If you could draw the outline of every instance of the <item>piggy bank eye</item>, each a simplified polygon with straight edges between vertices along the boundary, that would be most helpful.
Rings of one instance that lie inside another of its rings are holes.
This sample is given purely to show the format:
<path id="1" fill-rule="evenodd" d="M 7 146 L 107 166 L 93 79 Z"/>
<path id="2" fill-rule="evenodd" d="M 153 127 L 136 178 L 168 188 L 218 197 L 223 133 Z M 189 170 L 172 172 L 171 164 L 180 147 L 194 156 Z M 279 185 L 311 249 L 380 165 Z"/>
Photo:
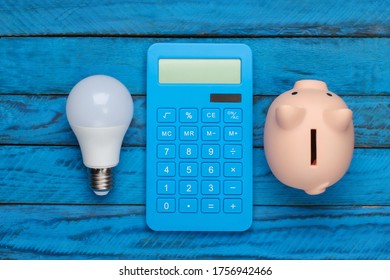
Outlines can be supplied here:
<path id="1" fill-rule="evenodd" d="M 290 94 L 294 95 L 298 94 L 298 92 L 293 92 Z"/>
<path id="2" fill-rule="evenodd" d="M 334 96 L 330 93 L 327 93 L 327 95 L 331 97 L 332 96 Z"/>

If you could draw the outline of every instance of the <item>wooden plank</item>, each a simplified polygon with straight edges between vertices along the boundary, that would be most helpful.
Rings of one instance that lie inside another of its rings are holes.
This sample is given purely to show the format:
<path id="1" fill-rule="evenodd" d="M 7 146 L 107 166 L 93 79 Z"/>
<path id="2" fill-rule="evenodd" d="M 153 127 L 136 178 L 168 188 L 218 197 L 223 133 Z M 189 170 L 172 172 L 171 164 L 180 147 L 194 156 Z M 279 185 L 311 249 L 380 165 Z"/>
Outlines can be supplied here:
<path id="1" fill-rule="evenodd" d="M 24 95 L 2 95 L 0 99 L 0 144 L 47 145 L 77 145 L 77 141 L 69 126 L 65 112 L 66 96 Z M 355 147 L 390 147 L 390 123 L 386 120 L 390 114 L 390 96 L 345 96 L 344 99 L 354 113 L 355 137 Z M 124 139 L 124 145 L 145 146 L 146 111 L 145 107 L 146 101 L 144 96 L 134 96 L 135 110 L 133 121 Z M 258 147 L 263 146 L 263 133 L 266 113 L 275 96 L 257 97 L 254 100 L 254 146 Z M 375 111 L 375 118 L 372 117 Z"/>
<path id="2" fill-rule="evenodd" d="M 290 89 L 298 79 L 320 79 L 328 83 L 330 90 L 342 95 L 390 95 L 390 58 L 389 54 L 390 38 L 353 39 L 347 38 L 298 38 L 206 39 L 121 38 L 1 38 L 0 43 L 0 93 L 18 94 L 22 93 L 37 94 L 66 94 L 80 79 L 93 74 L 105 74 L 113 76 L 122 81 L 133 94 L 145 94 L 146 78 L 146 55 L 148 47 L 155 42 L 173 42 L 246 43 L 252 48 L 254 65 L 254 92 L 258 95 L 275 95 Z"/>
<path id="3" fill-rule="evenodd" d="M 53 0 L 47 1 L 3 0 L 0 12 L 0 34 L 9 36 L 16 35 L 103 35 L 107 34 L 116 35 L 148 36 L 152 35 L 167 36 L 248 36 L 390 36 L 390 9 L 387 1 L 345 1 L 331 0 L 313 3 L 309 1 L 301 1 L 297 3 L 293 1 L 273 0 L 260 1 L 254 0 L 211 1 L 119 1 L 81 1 L 73 0 L 69 1 Z"/>
<path id="4" fill-rule="evenodd" d="M 114 170 L 114 187 L 111 193 L 105 197 L 98 197 L 88 188 L 89 180 L 87 174 L 87 170 L 83 165 L 80 152 L 78 147 L 28 146 L 0 146 L 0 176 L 2 180 L 0 198 L 0 203 L 33 203 L 56 204 L 132 204 L 143 205 L 145 201 L 145 148 L 139 147 L 126 147 L 122 149 L 120 164 Z M 255 149 L 253 169 L 254 175 L 254 205 L 389 205 L 390 199 L 390 149 L 356 149 L 350 169 L 342 180 L 319 196 L 309 196 L 302 191 L 286 187 L 276 180 L 269 169 L 262 149 Z"/>
<path id="5" fill-rule="evenodd" d="M 77 140 L 69 125 L 66 115 L 66 96 L 28 95 L 0 95 L 0 144 L 10 144 L 69 145 L 78 145 Z M 126 145 L 145 145 L 145 124 L 146 120 L 145 109 L 146 97 L 134 96 L 134 116 L 123 143 Z"/>
<path id="6" fill-rule="evenodd" d="M 0 206 L 0 258 L 23 259 L 366 259 L 390 259 L 390 207 L 254 207 L 254 222 L 251 229 L 243 233 L 225 232 L 154 232 L 148 229 L 145 223 L 145 208 L 140 206 L 45 206 Z"/>

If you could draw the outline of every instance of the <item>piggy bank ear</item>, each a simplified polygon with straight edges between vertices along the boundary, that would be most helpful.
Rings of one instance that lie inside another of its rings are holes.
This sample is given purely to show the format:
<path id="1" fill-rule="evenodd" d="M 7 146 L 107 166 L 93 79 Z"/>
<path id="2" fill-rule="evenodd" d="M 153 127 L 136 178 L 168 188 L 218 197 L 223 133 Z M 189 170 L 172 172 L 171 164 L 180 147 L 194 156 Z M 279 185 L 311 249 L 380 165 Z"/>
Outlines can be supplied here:
<path id="1" fill-rule="evenodd" d="M 325 110 L 323 114 L 324 119 L 327 124 L 331 127 L 339 131 L 344 131 L 348 128 L 352 121 L 352 111 L 349 109 L 338 109 L 334 110 Z"/>
<path id="2" fill-rule="evenodd" d="M 276 121 L 279 126 L 284 129 L 291 129 L 297 126 L 301 123 L 304 118 L 305 114 L 305 109 L 296 107 L 294 106 L 286 105 L 282 105 L 278 107 L 277 107 L 275 112 L 276 116 Z"/>

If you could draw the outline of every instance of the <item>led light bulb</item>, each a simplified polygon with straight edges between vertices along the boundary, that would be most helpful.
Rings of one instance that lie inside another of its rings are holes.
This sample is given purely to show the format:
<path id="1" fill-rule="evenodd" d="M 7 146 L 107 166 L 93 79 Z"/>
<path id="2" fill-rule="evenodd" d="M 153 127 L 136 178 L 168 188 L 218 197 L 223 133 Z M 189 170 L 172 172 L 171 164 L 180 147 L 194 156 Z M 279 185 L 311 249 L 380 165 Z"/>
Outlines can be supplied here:
<path id="1" fill-rule="evenodd" d="M 101 75 L 93 75 L 82 80 L 73 87 L 68 97 L 66 107 L 66 112 L 69 123 L 78 140 L 81 150 L 84 164 L 90 169 L 93 191 L 98 195 L 106 195 L 110 190 L 112 186 L 112 175 L 111 168 L 115 166 L 119 163 L 119 159 L 120 151 L 123 139 L 132 119 L 134 110 L 132 98 L 126 87 L 119 81 L 109 76 Z"/>

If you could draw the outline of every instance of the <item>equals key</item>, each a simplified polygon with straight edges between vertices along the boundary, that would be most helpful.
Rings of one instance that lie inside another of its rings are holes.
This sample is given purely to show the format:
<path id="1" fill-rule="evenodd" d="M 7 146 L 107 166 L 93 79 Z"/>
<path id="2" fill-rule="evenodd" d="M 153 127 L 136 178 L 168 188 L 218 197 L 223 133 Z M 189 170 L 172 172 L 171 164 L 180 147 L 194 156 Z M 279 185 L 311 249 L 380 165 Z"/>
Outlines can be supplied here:
<path id="1" fill-rule="evenodd" d="M 220 210 L 219 199 L 203 199 L 202 202 L 202 212 L 205 213 L 218 213 Z"/>

